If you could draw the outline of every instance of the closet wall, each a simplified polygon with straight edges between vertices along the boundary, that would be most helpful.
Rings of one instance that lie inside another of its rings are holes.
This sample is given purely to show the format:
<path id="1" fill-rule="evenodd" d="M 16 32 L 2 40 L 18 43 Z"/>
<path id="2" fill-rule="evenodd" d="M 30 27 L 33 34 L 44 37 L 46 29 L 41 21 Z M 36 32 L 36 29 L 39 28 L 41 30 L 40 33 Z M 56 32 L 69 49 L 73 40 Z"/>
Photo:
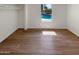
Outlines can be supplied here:
<path id="1" fill-rule="evenodd" d="M 18 9 L 16 5 L 8 5 L 10 4 L 6 5 L 2 5 L 1 3 L 0 8 L 0 42 L 1 42 L 14 32 L 16 29 L 17 31 L 18 25 L 18 21 L 17 23 L 18 19 L 18 12 L 17 11 Z"/>

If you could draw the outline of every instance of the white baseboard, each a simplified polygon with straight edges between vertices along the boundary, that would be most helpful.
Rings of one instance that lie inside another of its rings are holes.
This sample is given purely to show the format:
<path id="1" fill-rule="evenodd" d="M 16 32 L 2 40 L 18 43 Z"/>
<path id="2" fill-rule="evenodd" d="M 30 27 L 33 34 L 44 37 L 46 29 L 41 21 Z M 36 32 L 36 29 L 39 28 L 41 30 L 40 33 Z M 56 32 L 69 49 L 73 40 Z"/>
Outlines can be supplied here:
<path id="1" fill-rule="evenodd" d="M 79 34 L 78 34 L 72 30 L 71 29 L 67 29 L 74 34 L 78 37 L 79 37 Z"/>
<path id="2" fill-rule="evenodd" d="M 31 27 L 27 28 L 30 29 L 67 29 L 65 28 L 43 28 Z"/>

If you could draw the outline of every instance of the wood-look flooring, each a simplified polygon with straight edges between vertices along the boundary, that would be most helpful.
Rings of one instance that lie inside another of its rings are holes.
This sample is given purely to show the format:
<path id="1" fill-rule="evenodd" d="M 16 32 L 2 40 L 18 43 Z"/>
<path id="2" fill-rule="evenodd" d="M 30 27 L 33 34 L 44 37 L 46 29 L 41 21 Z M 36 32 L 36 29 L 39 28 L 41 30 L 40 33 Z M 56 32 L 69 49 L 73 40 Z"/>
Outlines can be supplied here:
<path id="1" fill-rule="evenodd" d="M 22 30 L 24 29 L 20 29 L 18 30 L 10 36 L 4 41 L 1 43 L 0 44 L 0 54 L 14 54 L 12 55 L 17 54 L 17 55 L 20 54 L 24 55 L 22 54 L 29 55 L 78 55 L 79 53 L 79 37 L 76 36 L 72 33 L 67 30 L 62 29 L 64 30 L 53 30 L 55 29 L 51 30 L 38 30 L 30 29 L 26 31 Z"/>

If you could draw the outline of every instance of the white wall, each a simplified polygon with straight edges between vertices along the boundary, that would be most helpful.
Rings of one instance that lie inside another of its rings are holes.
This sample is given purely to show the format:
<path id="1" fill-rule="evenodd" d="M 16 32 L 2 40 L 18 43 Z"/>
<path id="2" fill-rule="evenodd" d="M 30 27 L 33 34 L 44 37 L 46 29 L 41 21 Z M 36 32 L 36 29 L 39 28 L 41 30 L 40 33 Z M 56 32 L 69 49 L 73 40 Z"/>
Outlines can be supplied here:
<path id="1" fill-rule="evenodd" d="M 18 7 L 19 7 L 18 14 L 18 27 L 20 28 L 24 28 L 25 27 L 24 22 L 25 24 L 25 20 L 24 17 L 25 19 L 24 15 L 25 17 L 24 5 L 23 4 L 19 4 Z"/>
<path id="2" fill-rule="evenodd" d="M 40 14 L 40 5 L 38 4 L 29 4 L 28 7 L 28 28 L 36 28 L 40 27 L 40 20 L 41 22 L 40 17 L 41 17 Z"/>
<path id="3" fill-rule="evenodd" d="M 24 13 L 25 11 L 24 16 L 24 21 L 25 19 L 24 24 L 24 29 L 27 30 L 29 26 L 29 7 L 28 9 L 29 5 L 25 5 L 24 8 Z"/>
<path id="4" fill-rule="evenodd" d="M 8 7 L 5 8 L 5 7 L 2 7 L 0 8 L 0 42 L 2 42 L 5 39 L 10 35 L 17 29 L 18 26 L 17 26 L 17 19 L 18 19 L 17 17 L 18 17 L 18 14 L 16 9 L 14 7 L 15 7 L 15 5 L 4 5 L 4 6 L 9 6 L 9 8 Z M 11 6 L 13 6 L 11 7 Z M 11 8 L 10 7 L 11 7 Z M 13 7 L 13 8 L 12 8 Z"/>
<path id="5" fill-rule="evenodd" d="M 60 29 L 66 29 L 66 24 L 67 26 L 66 22 L 67 16 L 67 5 L 63 4 L 53 4 L 52 7 L 52 12 L 53 20 L 50 22 L 42 22 L 41 25 L 42 28 L 47 28 Z"/>
<path id="6" fill-rule="evenodd" d="M 67 23 L 66 25 L 67 21 L 66 23 L 67 17 L 67 5 L 65 4 L 54 4 L 53 7 L 53 18 L 54 16 L 53 23 L 52 24 L 53 28 L 58 29 L 66 29 L 66 27 Z"/>
<path id="7" fill-rule="evenodd" d="M 67 14 L 66 7 L 67 9 L 66 5 L 62 4 L 61 6 L 61 4 L 57 4 L 52 6 L 53 7 L 52 11 L 53 9 L 53 14 L 54 18 L 52 22 L 41 22 L 41 14 L 40 9 L 41 11 L 40 4 L 29 4 L 31 5 L 27 5 L 29 6 L 28 9 L 28 21 L 29 25 L 28 23 L 29 27 L 27 28 L 51 28 L 58 29 L 62 29 L 66 28 L 66 17 L 67 15 L 66 12 Z"/>
<path id="8" fill-rule="evenodd" d="M 74 5 L 68 5 L 68 6 L 67 10 L 68 8 L 67 12 L 68 10 L 67 14 L 68 12 L 67 16 L 68 14 L 67 19 L 67 23 L 68 27 L 67 28 L 72 32 L 78 36 L 79 36 L 79 4 L 74 4 L 76 5 L 72 4 Z"/>

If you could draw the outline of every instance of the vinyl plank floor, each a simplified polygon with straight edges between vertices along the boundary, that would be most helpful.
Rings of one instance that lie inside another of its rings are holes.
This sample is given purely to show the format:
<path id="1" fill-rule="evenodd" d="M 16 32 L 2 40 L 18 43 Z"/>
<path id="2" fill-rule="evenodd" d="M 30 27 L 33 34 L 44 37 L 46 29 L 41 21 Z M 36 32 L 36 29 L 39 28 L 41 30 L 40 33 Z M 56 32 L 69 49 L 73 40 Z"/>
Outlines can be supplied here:
<path id="1" fill-rule="evenodd" d="M 43 29 L 45 30 L 37 29 L 29 29 L 26 31 L 22 29 L 19 29 L 15 32 L 5 40 L 1 43 L 0 44 L 0 54 L 4 54 L 15 55 L 13 54 L 20 55 L 18 54 L 23 55 L 78 55 L 79 53 L 79 37 L 78 37 L 69 31 L 65 29 L 60 29 L 62 30 L 58 29 L 60 30 L 56 29 L 49 30 Z"/>

